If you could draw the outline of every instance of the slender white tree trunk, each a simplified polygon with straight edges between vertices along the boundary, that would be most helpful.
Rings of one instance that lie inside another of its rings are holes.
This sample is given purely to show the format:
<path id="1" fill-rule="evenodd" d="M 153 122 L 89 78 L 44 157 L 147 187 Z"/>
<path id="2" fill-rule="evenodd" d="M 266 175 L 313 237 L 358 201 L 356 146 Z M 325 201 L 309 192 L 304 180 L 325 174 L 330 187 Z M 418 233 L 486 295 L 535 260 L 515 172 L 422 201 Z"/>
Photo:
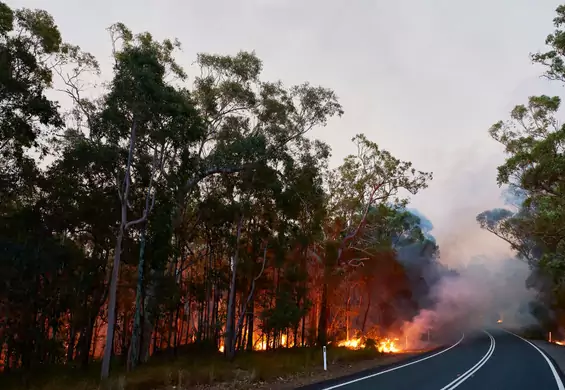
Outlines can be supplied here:
<path id="1" fill-rule="evenodd" d="M 122 243 L 124 234 L 128 226 L 127 219 L 128 198 L 130 189 L 131 180 L 130 176 L 136 137 L 136 122 L 134 118 L 132 123 L 128 156 L 124 181 L 123 188 L 118 188 L 118 193 L 121 203 L 121 220 L 119 229 L 116 240 L 112 273 L 109 289 L 108 320 L 106 334 L 106 344 L 102 363 L 101 376 L 102 379 L 107 379 L 109 375 L 110 364 L 113 347 L 113 341 L 115 325 L 115 313 L 117 297 L 117 288 L 119 276 L 119 269 L 121 258 Z"/>
<path id="2" fill-rule="evenodd" d="M 108 378 L 109 374 L 111 356 L 113 348 L 113 341 L 115 322 L 116 321 L 115 314 L 117 295 L 117 287 L 122 245 L 124 230 L 123 226 L 121 226 L 116 241 L 112 273 L 110 285 L 108 309 L 108 317 L 106 341 L 102 365 L 102 371 L 101 375 L 102 379 Z"/>
<path id="3" fill-rule="evenodd" d="M 226 326 L 226 333 L 224 343 L 224 347 L 226 351 L 228 358 L 231 359 L 235 356 L 235 350 L 233 350 L 232 345 L 236 345 L 234 341 L 236 337 L 234 320 L 235 314 L 235 304 L 236 288 L 237 270 L 239 250 L 239 243 L 242 227 L 243 217 L 242 215 L 239 221 L 237 230 L 235 254 L 234 254 L 232 262 L 232 275 L 228 300 L 228 308 Z"/>

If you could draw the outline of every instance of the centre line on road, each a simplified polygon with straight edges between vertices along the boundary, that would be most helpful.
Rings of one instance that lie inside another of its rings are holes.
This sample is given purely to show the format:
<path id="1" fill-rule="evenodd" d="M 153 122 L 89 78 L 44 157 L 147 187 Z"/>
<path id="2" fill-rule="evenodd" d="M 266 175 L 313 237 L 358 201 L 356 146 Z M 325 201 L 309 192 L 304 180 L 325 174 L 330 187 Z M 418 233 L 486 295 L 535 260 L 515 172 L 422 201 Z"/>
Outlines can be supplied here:
<path id="1" fill-rule="evenodd" d="M 457 378 L 453 381 L 441 389 L 439 390 L 452 390 L 456 388 L 468 379 L 488 361 L 494 352 L 496 343 L 494 338 L 491 334 L 486 331 L 483 331 L 489 336 L 491 343 L 487 352 L 481 359 L 481 360 L 468 370 L 461 376 Z"/>
<path id="2" fill-rule="evenodd" d="M 554 365 L 553 364 L 542 350 L 541 350 L 534 344 L 518 335 L 504 329 L 501 329 L 504 331 L 526 342 L 532 346 L 534 348 L 542 355 L 549 366 L 551 370 L 557 385 L 558 389 L 559 390 L 565 390 L 565 387 Z"/>
<path id="3" fill-rule="evenodd" d="M 460 344 L 463 340 L 465 336 L 464 332 L 461 338 L 454 344 L 448 348 L 440 351 L 434 354 L 412 362 L 392 368 L 376 373 L 359 378 L 329 387 L 322 389 L 325 390 L 330 390 L 342 387 L 354 383 L 374 377 L 390 372 L 412 365 L 429 359 L 444 353 Z"/>

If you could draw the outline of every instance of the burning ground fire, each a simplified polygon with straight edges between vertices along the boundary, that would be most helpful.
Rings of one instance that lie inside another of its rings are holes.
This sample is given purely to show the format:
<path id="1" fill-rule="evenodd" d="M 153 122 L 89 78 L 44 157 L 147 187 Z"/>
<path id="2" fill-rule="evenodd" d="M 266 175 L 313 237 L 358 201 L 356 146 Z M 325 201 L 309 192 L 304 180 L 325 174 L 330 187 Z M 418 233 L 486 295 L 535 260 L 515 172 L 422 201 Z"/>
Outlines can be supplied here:
<path id="1" fill-rule="evenodd" d="M 565 341 L 559 340 L 555 340 L 552 336 L 552 332 L 549 332 L 548 339 L 549 342 L 552 343 L 562 346 L 565 346 Z"/>
<path id="2" fill-rule="evenodd" d="M 550 331 L 548 340 L 551 344 L 552 343 L 562 346 L 565 346 L 565 341 L 556 340 L 552 338 L 551 332 Z"/>
<path id="3" fill-rule="evenodd" d="M 398 338 L 382 338 L 376 344 L 377 350 L 382 353 L 399 353 L 403 351 L 398 345 Z M 365 340 L 361 338 L 354 338 L 346 340 L 337 343 L 337 346 L 355 350 L 365 348 L 366 344 Z M 267 349 L 267 343 L 265 339 L 257 335 L 254 342 L 254 350 L 259 351 L 263 351 Z M 287 344 L 287 339 L 286 335 L 282 335 L 279 341 L 278 345 L 284 347 L 290 347 Z M 225 349 L 223 343 L 219 347 L 219 352 L 224 352 Z"/>
<path id="4" fill-rule="evenodd" d="M 264 336 L 259 335 L 255 334 L 254 337 L 253 349 L 256 351 L 263 351 L 267 350 L 267 342 Z M 287 342 L 287 336 L 285 335 L 281 335 L 280 339 L 278 341 L 278 346 L 285 347 L 285 348 L 289 347 L 288 343 Z M 219 352 L 223 353 L 225 349 L 224 346 L 223 341 L 222 341 L 219 347 Z M 273 340 L 271 340 L 270 345 L 272 348 L 273 344 Z"/>
<path id="5" fill-rule="evenodd" d="M 398 338 L 391 339 L 389 338 L 385 338 L 378 341 L 376 345 L 378 351 L 384 353 L 398 353 L 402 350 L 397 346 Z M 365 347 L 365 342 L 360 338 L 351 339 L 342 341 L 337 344 L 340 347 L 345 347 L 351 349 L 360 349 Z"/>

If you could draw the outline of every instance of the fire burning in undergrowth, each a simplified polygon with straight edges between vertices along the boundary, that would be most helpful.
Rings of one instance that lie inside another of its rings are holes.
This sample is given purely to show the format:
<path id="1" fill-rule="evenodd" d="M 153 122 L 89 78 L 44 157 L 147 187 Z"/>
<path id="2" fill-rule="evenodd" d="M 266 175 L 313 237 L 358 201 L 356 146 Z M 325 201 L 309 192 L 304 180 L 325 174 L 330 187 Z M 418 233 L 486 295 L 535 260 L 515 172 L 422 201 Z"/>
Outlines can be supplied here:
<path id="1" fill-rule="evenodd" d="M 399 339 L 390 337 L 380 338 L 374 341 L 374 339 L 362 337 L 358 337 L 356 338 L 352 338 L 338 342 L 336 346 L 356 350 L 363 349 L 370 345 L 374 345 L 377 350 L 382 353 L 399 353 L 404 350 L 398 344 Z M 286 335 L 281 335 L 275 344 L 273 339 L 269 339 L 269 345 L 267 345 L 267 341 L 265 337 L 255 333 L 254 338 L 253 349 L 256 351 L 264 351 L 270 348 L 274 348 L 281 347 L 286 348 L 290 347 Z M 218 349 L 220 352 L 224 352 L 225 348 L 222 340 Z"/>
<path id="2" fill-rule="evenodd" d="M 267 340 L 265 336 L 259 334 L 255 334 L 253 338 L 253 350 L 258 351 L 263 351 L 267 350 L 268 345 L 267 344 Z M 281 347 L 286 348 L 290 347 L 290 346 L 287 340 L 287 336 L 283 334 L 277 341 L 276 346 L 272 338 L 269 342 L 269 348 Z M 225 349 L 224 344 L 222 339 L 218 351 L 223 353 Z"/>
<path id="3" fill-rule="evenodd" d="M 392 353 L 397 353 L 401 351 L 397 345 L 398 338 L 392 339 L 387 339 L 389 338 L 382 340 L 377 344 L 377 348 L 379 352 Z"/>
<path id="4" fill-rule="evenodd" d="M 384 353 L 397 353 L 401 352 L 401 348 L 398 345 L 398 338 L 383 338 L 377 341 L 375 346 L 379 352 Z M 361 338 L 354 338 L 339 342 L 337 345 L 340 347 L 345 347 L 351 349 L 361 349 L 367 347 L 367 341 L 365 341 Z"/>
<path id="5" fill-rule="evenodd" d="M 565 346 L 565 341 L 559 340 L 554 339 L 554 337 L 552 337 L 552 332 L 549 332 L 548 339 L 549 342 L 552 343 L 562 346 Z"/>

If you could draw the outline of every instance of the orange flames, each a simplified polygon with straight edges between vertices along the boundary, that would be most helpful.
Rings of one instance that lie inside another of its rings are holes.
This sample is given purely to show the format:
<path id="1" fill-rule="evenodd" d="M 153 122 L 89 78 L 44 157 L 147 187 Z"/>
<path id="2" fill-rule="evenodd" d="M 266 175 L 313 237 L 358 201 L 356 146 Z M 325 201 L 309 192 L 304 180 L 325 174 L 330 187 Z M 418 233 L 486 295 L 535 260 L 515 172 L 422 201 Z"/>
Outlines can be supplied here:
<path id="1" fill-rule="evenodd" d="M 377 346 L 379 352 L 390 353 L 396 353 L 400 352 L 400 350 L 396 344 L 397 338 L 393 339 L 389 339 L 387 338 L 385 339 L 380 341 Z"/>
<path id="2" fill-rule="evenodd" d="M 363 348 L 365 347 L 365 343 L 359 338 L 355 338 L 353 339 L 345 340 L 338 343 L 338 347 L 345 347 L 351 349 L 358 349 Z"/>
<path id="3" fill-rule="evenodd" d="M 253 349 L 256 351 L 263 351 L 267 349 L 267 339 L 263 336 L 258 334 L 254 334 Z M 277 345 L 281 347 L 288 348 L 289 344 L 287 339 L 287 335 L 282 334 L 279 339 Z M 225 349 L 223 340 L 221 340 L 220 345 L 218 350 L 223 353 Z M 274 340 L 271 339 L 268 346 L 273 347 L 274 345 Z"/>
<path id="4" fill-rule="evenodd" d="M 562 346 L 565 346 L 565 341 L 555 340 L 552 336 L 552 332 L 549 332 L 548 339 L 549 342 L 552 343 Z"/>
<path id="5" fill-rule="evenodd" d="M 378 351 L 382 353 L 397 353 L 402 352 L 400 348 L 397 344 L 398 338 L 383 338 L 378 341 L 376 346 Z M 365 347 L 366 343 L 360 338 L 354 338 L 339 342 L 337 345 L 340 347 L 345 347 L 351 349 L 360 349 Z"/>
<path id="6" fill-rule="evenodd" d="M 376 344 L 377 350 L 382 353 L 398 353 L 402 352 L 402 348 L 398 344 L 398 338 L 381 338 Z M 355 350 L 365 348 L 366 342 L 364 338 L 350 338 L 350 339 L 341 341 L 337 343 L 337 346 Z M 267 342 L 265 338 L 257 334 L 254 337 L 254 351 L 263 351 L 267 349 Z M 276 346 L 287 348 L 291 346 L 287 343 L 287 335 L 281 335 Z M 223 353 L 225 349 L 224 344 L 222 340 L 218 350 Z M 272 338 L 269 342 L 269 347 L 274 347 Z"/>

